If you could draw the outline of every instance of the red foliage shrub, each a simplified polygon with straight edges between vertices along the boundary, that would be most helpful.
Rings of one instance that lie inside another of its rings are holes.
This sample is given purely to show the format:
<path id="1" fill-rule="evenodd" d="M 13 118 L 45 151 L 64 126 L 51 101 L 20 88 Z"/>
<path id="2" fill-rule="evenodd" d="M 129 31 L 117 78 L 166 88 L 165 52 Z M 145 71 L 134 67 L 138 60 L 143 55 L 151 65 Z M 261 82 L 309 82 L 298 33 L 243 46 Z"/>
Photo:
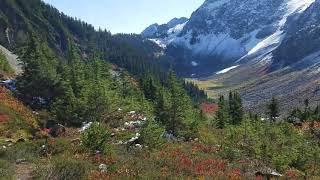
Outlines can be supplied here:
<path id="1" fill-rule="evenodd" d="M 313 121 L 313 125 L 311 122 L 304 122 L 302 125 L 302 129 L 304 130 L 308 130 L 312 127 L 316 129 L 320 129 L 320 122 L 316 121 L 314 123 Z"/>
<path id="2" fill-rule="evenodd" d="M 194 143 L 192 147 L 192 152 L 193 154 L 196 153 L 200 152 L 205 153 L 213 153 L 217 151 L 215 148 L 208 146 L 204 144 L 198 143 Z"/>
<path id="3" fill-rule="evenodd" d="M 259 175 L 257 175 L 255 179 L 256 180 L 263 180 L 264 179 L 263 176 Z"/>
<path id="4" fill-rule="evenodd" d="M 7 115 L 5 114 L 1 114 L 0 112 L 0 123 L 5 122 L 6 122 L 11 118 Z"/>
<path id="5" fill-rule="evenodd" d="M 213 103 L 205 102 L 200 105 L 200 109 L 205 113 L 210 114 L 217 112 L 218 108 L 218 105 Z"/>
<path id="6" fill-rule="evenodd" d="M 219 160 L 211 159 L 207 160 L 202 160 L 196 163 L 195 166 L 195 174 L 200 175 L 204 175 L 206 176 L 218 174 L 219 172 L 223 172 L 226 171 L 227 163 L 223 161 Z"/>
<path id="7" fill-rule="evenodd" d="M 183 147 L 185 146 L 178 147 L 168 146 L 158 153 L 157 159 L 162 165 L 161 171 L 163 175 L 169 175 L 167 174 L 178 176 L 184 175 L 185 176 L 193 176 L 197 177 L 204 176 L 204 177 L 209 176 L 223 176 L 227 177 L 228 165 L 227 161 L 213 158 L 210 158 L 210 155 L 216 151 L 212 148 L 203 144 L 197 143 L 193 143 L 191 147 L 189 146 Z"/>
<path id="8" fill-rule="evenodd" d="M 106 166 L 111 167 L 110 171 L 102 173 L 98 171 L 95 171 L 90 174 L 90 179 L 120 179 L 145 177 L 149 175 L 154 175 L 154 177 L 160 176 L 164 178 L 178 177 L 190 179 L 199 177 L 204 179 L 210 177 L 225 179 L 241 179 L 242 175 L 240 168 L 231 168 L 227 160 L 220 159 L 215 156 L 215 149 L 209 146 L 196 142 L 192 143 L 184 143 L 168 144 L 164 145 L 162 149 L 158 151 L 142 152 L 136 152 L 125 158 L 111 158 L 100 155 L 90 157 L 92 163 L 100 165 L 102 163 L 108 165 Z"/>
<path id="9" fill-rule="evenodd" d="M 286 177 L 290 179 L 296 179 L 297 177 L 297 175 L 295 171 L 290 171 L 290 170 L 286 172 Z"/>
<path id="10" fill-rule="evenodd" d="M 89 175 L 88 179 L 91 180 L 106 180 L 113 179 L 117 179 L 118 175 L 115 173 L 106 173 L 98 171 L 92 171 Z"/>

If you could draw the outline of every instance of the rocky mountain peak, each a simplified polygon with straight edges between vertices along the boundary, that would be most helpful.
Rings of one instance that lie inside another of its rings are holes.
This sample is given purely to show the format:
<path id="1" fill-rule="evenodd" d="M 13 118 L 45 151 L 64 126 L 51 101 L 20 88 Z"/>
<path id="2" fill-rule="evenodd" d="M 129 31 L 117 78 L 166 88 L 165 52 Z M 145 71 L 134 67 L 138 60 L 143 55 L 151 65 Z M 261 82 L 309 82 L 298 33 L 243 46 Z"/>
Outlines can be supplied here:
<path id="1" fill-rule="evenodd" d="M 170 30 L 178 26 L 187 22 L 188 20 L 187 18 L 183 17 L 179 18 L 174 18 L 168 22 L 169 23 L 158 25 L 160 24 L 153 24 L 146 28 L 141 34 L 143 37 L 150 38 L 164 38 L 168 36 L 168 33 L 172 32 Z M 171 32 L 168 32 L 169 31 Z"/>
<path id="2" fill-rule="evenodd" d="M 208 0 L 193 14 L 182 33 L 186 34 L 190 31 L 195 32 L 196 35 L 207 34 L 229 34 L 233 39 L 238 39 L 258 28 L 269 25 L 276 21 L 281 19 L 281 18 L 284 13 L 285 9 L 280 7 L 285 0 L 252 0 L 248 1 L 238 0 L 222 0 L 216 1 L 212 0 Z"/>

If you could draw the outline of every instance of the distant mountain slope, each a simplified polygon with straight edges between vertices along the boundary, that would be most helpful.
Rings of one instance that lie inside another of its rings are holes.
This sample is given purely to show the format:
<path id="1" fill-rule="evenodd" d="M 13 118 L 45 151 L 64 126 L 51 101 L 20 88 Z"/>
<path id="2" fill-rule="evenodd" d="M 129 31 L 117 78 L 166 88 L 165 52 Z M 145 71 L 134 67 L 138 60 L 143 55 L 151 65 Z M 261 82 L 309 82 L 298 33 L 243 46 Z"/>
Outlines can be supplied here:
<path id="1" fill-rule="evenodd" d="M 207 0 L 202 6 L 193 13 L 189 20 L 175 36 L 171 37 L 169 41 L 167 37 L 158 36 L 151 39 L 163 47 L 167 47 L 167 54 L 177 59 L 176 65 L 178 69 L 182 71 L 185 76 L 195 75 L 202 76 L 211 75 L 209 74 L 230 66 L 236 61 L 254 53 L 260 53 L 266 49 L 278 46 L 284 37 L 287 30 L 285 26 L 287 19 L 292 20 L 291 17 L 304 11 L 315 0 L 250 0 L 246 1 L 240 0 Z"/>
<path id="2" fill-rule="evenodd" d="M 320 1 L 317 0 L 304 12 L 302 14 L 291 17 L 290 21 L 287 24 L 285 28 L 286 34 L 280 46 L 275 50 L 274 54 L 275 60 L 274 64 L 280 65 L 284 66 L 291 65 L 301 60 L 307 56 L 320 50 Z"/>
<path id="3" fill-rule="evenodd" d="M 172 38 L 169 44 L 166 44 L 166 53 L 175 59 L 175 68 L 186 77 L 194 78 L 213 98 L 234 89 L 240 90 L 247 108 L 261 110 L 272 96 L 276 96 L 280 98 L 284 109 L 302 104 L 305 98 L 309 98 L 313 104 L 317 104 L 319 100 L 320 74 L 320 60 L 319 56 L 320 48 L 320 33 L 319 29 L 320 17 L 320 0 L 314 0 L 228 0 L 206 0 L 204 4 L 194 12 L 179 34 Z M 165 38 L 156 38 L 157 43 L 167 42 Z"/>
<path id="4" fill-rule="evenodd" d="M 290 16 L 284 25 L 280 40 L 276 45 L 270 48 L 265 48 L 251 55 L 244 57 L 238 62 L 240 67 L 228 73 L 211 78 L 229 86 L 235 86 L 241 90 L 246 104 L 248 108 L 256 109 L 258 107 L 263 107 L 268 99 L 275 95 L 281 100 L 282 108 L 285 110 L 302 105 L 305 99 L 310 99 L 313 105 L 317 105 L 320 100 L 320 58 L 319 54 L 320 50 L 319 37 L 320 5 L 319 1 L 316 1 L 300 13 Z"/>

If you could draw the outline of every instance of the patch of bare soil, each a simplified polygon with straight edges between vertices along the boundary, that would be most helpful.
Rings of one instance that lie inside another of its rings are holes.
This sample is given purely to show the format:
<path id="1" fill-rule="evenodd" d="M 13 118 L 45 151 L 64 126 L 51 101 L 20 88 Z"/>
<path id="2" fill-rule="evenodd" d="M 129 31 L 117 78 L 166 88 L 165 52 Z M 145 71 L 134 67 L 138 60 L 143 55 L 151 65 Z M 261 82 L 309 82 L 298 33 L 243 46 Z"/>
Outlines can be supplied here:
<path id="1" fill-rule="evenodd" d="M 34 167 L 33 164 L 29 163 L 18 163 L 20 164 L 16 164 L 15 167 L 16 171 L 15 169 L 16 179 L 19 180 L 31 180 L 32 178 L 32 172 L 34 171 Z"/>

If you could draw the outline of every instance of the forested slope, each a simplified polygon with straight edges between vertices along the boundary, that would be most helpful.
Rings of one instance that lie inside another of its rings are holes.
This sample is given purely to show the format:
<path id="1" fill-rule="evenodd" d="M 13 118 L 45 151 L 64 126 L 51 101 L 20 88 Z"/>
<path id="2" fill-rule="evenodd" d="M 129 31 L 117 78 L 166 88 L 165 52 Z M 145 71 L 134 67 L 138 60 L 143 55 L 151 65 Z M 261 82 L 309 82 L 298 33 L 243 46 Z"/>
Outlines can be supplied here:
<path id="1" fill-rule="evenodd" d="M 170 60 L 151 42 L 145 40 L 138 35 L 128 35 L 124 34 L 112 35 L 108 31 L 96 30 L 90 25 L 60 13 L 56 9 L 37 0 L 4 0 L 0 2 L 1 16 L 1 44 L 13 51 L 19 56 L 23 72 L 13 80 L 1 83 L 0 94 L 0 129 L 6 133 L 0 134 L 0 176 L 9 179 L 22 179 L 26 177 L 41 179 L 107 179 L 148 178 L 152 179 L 163 178 L 196 178 L 217 177 L 223 179 L 252 179 L 259 173 L 257 177 L 272 175 L 299 178 L 319 178 L 319 133 L 318 120 L 320 116 L 319 107 L 313 110 L 306 101 L 304 110 L 297 109 L 288 119 L 279 119 L 279 107 L 275 97 L 268 106 L 268 119 L 244 110 L 241 97 L 238 92 L 230 92 L 228 98 L 220 96 L 217 113 L 211 111 L 206 114 L 197 107 L 198 103 L 206 100 L 206 94 L 191 83 L 184 82 L 172 70 L 168 70 Z M 208 105 L 215 107 L 209 100 Z"/>

